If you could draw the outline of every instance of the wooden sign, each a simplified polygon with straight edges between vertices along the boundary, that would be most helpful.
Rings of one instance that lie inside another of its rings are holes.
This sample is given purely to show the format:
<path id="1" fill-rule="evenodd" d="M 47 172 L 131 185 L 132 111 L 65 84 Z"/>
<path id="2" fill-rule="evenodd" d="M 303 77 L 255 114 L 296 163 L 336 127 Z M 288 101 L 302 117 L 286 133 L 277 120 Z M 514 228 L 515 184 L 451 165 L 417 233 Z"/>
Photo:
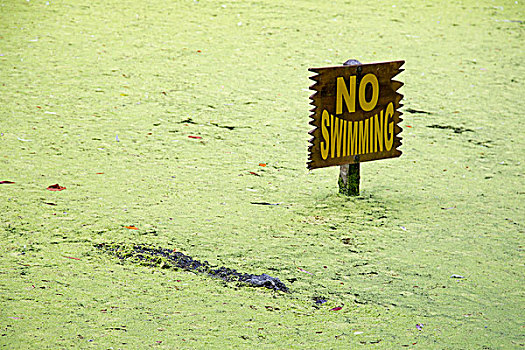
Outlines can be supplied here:
<path id="1" fill-rule="evenodd" d="M 353 66 L 340 66 L 320 68 L 312 68 L 308 70 L 318 74 L 309 78 L 316 82 L 309 89 L 316 91 L 311 97 L 313 107 L 310 124 L 315 128 L 309 132 L 313 137 L 310 139 L 308 168 L 312 169 L 337 165 L 352 164 L 361 162 L 400 156 L 402 152 L 397 148 L 401 145 L 401 138 L 399 134 L 402 130 L 398 124 L 402 121 L 400 111 L 402 95 L 396 92 L 404 84 L 391 79 L 404 70 L 400 68 L 405 61 L 394 61 Z"/>

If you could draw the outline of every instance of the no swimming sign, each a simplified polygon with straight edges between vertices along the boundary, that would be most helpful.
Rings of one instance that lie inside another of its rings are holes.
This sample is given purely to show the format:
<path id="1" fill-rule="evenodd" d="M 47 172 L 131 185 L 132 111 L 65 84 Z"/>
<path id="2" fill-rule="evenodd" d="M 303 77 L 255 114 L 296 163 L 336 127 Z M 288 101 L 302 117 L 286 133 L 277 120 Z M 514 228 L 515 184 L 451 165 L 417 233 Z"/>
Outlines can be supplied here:
<path id="1" fill-rule="evenodd" d="M 379 63 L 319 68 L 312 68 L 308 70 L 317 74 L 309 78 L 316 82 L 309 88 L 315 91 L 311 98 L 313 107 L 310 124 L 315 128 L 309 132 L 313 137 L 310 139 L 308 168 L 312 169 L 336 165 L 353 164 L 361 162 L 401 156 L 401 152 L 398 148 L 401 144 L 401 138 L 399 134 L 402 130 L 398 124 L 402 121 L 400 111 L 402 95 L 396 92 L 404 84 L 392 79 L 402 71 L 401 67 L 405 61 L 392 61 Z"/>

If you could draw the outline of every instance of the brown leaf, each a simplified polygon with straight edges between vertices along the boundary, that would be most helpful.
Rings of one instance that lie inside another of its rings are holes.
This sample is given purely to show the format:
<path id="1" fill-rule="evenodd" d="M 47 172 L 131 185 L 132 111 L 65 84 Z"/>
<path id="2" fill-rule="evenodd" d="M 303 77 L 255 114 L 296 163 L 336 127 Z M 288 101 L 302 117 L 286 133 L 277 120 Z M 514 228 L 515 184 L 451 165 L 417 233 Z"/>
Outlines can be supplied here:
<path id="1" fill-rule="evenodd" d="M 58 184 L 53 184 L 55 185 L 51 185 L 47 187 L 47 190 L 54 191 L 61 191 L 66 189 L 66 187 L 63 187 Z"/>

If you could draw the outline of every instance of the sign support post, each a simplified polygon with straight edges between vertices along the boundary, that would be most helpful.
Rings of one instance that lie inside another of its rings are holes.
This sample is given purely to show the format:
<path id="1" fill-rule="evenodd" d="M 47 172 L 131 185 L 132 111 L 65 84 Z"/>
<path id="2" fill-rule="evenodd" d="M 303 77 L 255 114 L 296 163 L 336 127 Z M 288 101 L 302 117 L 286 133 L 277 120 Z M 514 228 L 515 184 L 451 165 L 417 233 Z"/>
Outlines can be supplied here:
<path id="1" fill-rule="evenodd" d="M 360 163 L 358 159 L 356 164 L 345 164 L 340 166 L 340 171 L 338 183 L 339 187 L 339 193 L 349 196 L 359 196 L 360 174 Z M 362 64 L 357 60 L 349 59 L 343 65 L 347 66 L 358 65 Z"/>
<path id="2" fill-rule="evenodd" d="M 338 183 L 339 185 L 339 193 L 349 196 L 359 196 L 360 174 L 360 163 L 356 163 L 354 164 L 346 164 L 340 166 L 340 171 Z"/>

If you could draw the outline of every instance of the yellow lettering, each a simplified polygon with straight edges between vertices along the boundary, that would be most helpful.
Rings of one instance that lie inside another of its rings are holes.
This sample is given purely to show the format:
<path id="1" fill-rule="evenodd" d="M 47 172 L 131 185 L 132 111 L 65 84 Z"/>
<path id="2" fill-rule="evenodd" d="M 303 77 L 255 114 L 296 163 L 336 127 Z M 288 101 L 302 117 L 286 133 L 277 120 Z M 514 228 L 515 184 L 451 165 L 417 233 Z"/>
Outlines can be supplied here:
<path id="1" fill-rule="evenodd" d="M 331 158 L 337 157 L 341 157 L 341 143 L 343 128 L 343 120 L 330 114 L 331 120 Z"/>
<path id="2" fill-rule="evenodd" d="M 346 120 L 342 120 L 343 125 L 342 138 L 342 155 L 344 158 L 347 154 L 347 148 L 346 144 L 347 140 L 347 127 L 348 121 Z"/>
<path id="3" fill-rule="evenodd" d="M 346 104 L 349 113 L 355 112 L 355 106 L 356 94 L 355 90 L 356 82 L 356 76 L 350 76 L 350 93 L 347 88 L 343 77 L 337 77 L 336 102 L 336 114 L 343 114 L 343 105 L 342 103 L 343 97 Z"/>
<path id="4" fill-rule="evenodd" d="M 349 121 L 348 130 L 348 134 L 347 155 L 356 155 L 358 152 L 358 122 L 354 121 Z"/>
<path id="5" fill-rule="evenodd" d="M 369 148 L 368 147 L 368 139 L 369 119 L 371 118 L 368 118 L 363 121 L 359 121 L 359 154 L 363 154 L 368 153 Z M 364 127 L 363 129 L 363 125 L 364 123 Z"/>
<path id="6" fill-rule="evenodd" d="M 369 120 L 369 138 L 368 140 L 369 144 L 369 148 L 368 148 L 370 153 L 375 152 L 375 146 L 373 136 L 374 127 L 373 129 L 374 123 L 373 117 L 370 117 Z"/>
<path id="7" fill-rule="evenodd" d="M 384 117 L 384 123 L 383 125 L 384 129 L 384 133 L 385 145 L 386 151 L 390 151 L 393 145 L 394 137 L 394 123 L 393 121 L 389 123 L 388 122 L 389 118 L 393 117 L 394 113 L 394 107 L 392 102 L 390 102 L 387 107 L 386 110 Z M 387 133 L 391 134 L 389 138 Z M 388 124 L 388 132 L 387 129 L 387 122 Z"/>
<path id="8" fill-rule="evenodd" d="M 365 111 L 370 111 L 374 109 L 377 103 L 379 95 L 379 84 L 377 78 L 374 74 L 370 73 L 365 75 L 362 79 L 360 83 L 359 90 L 359 101 L 361 108 Z M 370 101 L 366 101 L 365 91 L 367 83 L 372 85 L 372 97 Z"/>
<path id="9" fill-rule="evenodd" d="M 381 110 L 379 116 L 377 113 L 374 117 L 374 136 L 375 134 L 374 141 L 374 152 L 377 152 L 377 146 L 379 143 L 379 151 L 383 151 L 383 110 Z"/>
<path id="10" fill-rule="evenodd" d="M 325 160 L 327 159 L 329 151 L 329 147 L 330 137 L 327 127 L 328 126 L 330 126 L 329 117 L 329 113 L 325 109 L 322 114 L 321 123 L 321 129 L 323 138 L 326 142 L 321 141 L 320 143 L 321 155 L 322 159 Z"/>

